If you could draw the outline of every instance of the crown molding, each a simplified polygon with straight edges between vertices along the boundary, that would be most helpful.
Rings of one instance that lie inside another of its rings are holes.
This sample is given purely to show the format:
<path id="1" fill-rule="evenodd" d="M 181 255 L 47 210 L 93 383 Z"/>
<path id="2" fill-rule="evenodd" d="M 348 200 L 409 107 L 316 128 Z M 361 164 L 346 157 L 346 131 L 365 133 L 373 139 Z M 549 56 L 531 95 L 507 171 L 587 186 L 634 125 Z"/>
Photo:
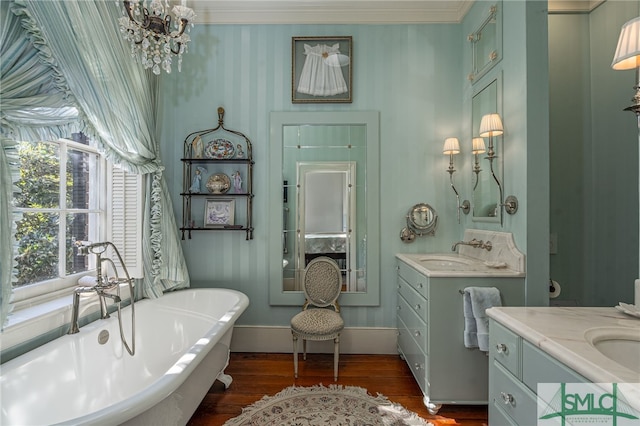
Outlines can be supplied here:
<path id="1" fill-rule="evenodd" d="M 430 23 L 460 23 L 475 0 L 192 0 L 188 4 L 197 14 L 195 24 L 407 24 Z"/>
<path id="2" fill-rule="evenodd" d="M 189 6 L 193 8 L 196 14 L 195 24 L 410 24 L 433 23 L 460 23 L 476 0 L 189 0 Z M 549 13 L 588 13 L 607 0 L 549 0 L 548 5 Z"/>
<path id="3" fill-rule="evenodd" d="M 589 13 L 601 4 L 607 0 L 549 0 L 549 13 Z"/>

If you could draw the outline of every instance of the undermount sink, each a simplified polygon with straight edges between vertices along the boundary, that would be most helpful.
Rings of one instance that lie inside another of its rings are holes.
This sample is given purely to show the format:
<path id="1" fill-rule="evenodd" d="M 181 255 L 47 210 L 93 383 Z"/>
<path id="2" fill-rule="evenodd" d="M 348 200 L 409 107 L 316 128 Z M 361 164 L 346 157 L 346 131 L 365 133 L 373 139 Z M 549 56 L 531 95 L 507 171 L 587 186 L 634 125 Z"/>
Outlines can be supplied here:
<path id="1" fill-rule="evenodd" d="M 585 339 L 597 350 L 612 361 L 637 373 L 640 373 L 640 327 L 636 329 L 632 328 L 618 327 L 600 327 L 590 329 L 585 332 Z"/>
<path id="2" fill-rule="evenodd" d="M 482 270 L 487 268 L 484 264 L 473 259 L 453 255 L 439 254 L 426 254 L 417 259 L 419 263 L 428 269 L 441 271 L 448 270 L 459 271 Z"/>

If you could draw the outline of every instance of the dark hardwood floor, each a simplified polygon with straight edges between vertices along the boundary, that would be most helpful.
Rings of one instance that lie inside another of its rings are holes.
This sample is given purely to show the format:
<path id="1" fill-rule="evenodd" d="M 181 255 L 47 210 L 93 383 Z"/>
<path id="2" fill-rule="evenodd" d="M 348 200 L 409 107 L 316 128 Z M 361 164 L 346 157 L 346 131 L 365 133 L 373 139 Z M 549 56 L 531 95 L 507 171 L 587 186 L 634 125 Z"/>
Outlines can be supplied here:
<path id="1" fill-rule="evenodd" d="M 487 405 L 444 405 L 435 417 L 430 415 L 422 403 L 422 394 L 406 363 L 398 355 L 362 355 L 340 354 L 339 377 L 337 382 L 333 382 L 333 354 L 308 354 L 306 362 L 300 354 L 299 379 L 293 379 L 293 354 L 253 353 L 232 353 L 226 372 L 234 378 L 231 386 L 225 390 L 223 384 L 216 381 L 189 422 L 188 426 L 217 426 L 240 414 L 243 407 L 249 405 L 267 395 L 272 395 L 289 386 L 312 386 L 320 383 L 326 386 L 333 383 L 366 388 L 371 395 L 383 394 L 390 400 L 401 405 L 437 425 L 456 424 L 466 426 L 487 426 Z"/>

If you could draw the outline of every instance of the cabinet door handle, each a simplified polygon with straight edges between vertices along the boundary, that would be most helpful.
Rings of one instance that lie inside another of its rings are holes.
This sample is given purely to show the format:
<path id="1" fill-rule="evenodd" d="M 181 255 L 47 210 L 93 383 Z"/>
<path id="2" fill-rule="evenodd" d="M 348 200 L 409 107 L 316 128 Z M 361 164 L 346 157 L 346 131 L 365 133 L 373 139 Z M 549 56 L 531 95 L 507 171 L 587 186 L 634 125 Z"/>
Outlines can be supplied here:
<path id="1" fill-rule="evenodd" d="M 505 405 L 511 405 L 514 403 L 514 399 L 513 395 L 509 393 L 501 392 L 501 396 Z"/>
<path id="2" fill-rule="evenodd" d="M 401 306 L 399 304 L 397 307 L 398 312 L 399 311 L 401 310 Z"/>
<path id="3" fill-rule="evenodd" d="M 417 285 L 418 288 L 423 288 L 423 284 L 422 282 L 418 282 Z"/>
<path id="4" fill-rule="evenodd" d="M 508 348 L 507 347 L 504 343 L 501 343 L 496 345 L 496 350 L 498 353 L 502 353 L 506 354 L 508 352 Z"/>
<path id="5" fill-rule="evenodd" d="M 416 304 L 415 306 L 415 310 L 419 310 L 421 309 L 421 305 L 420 304 Z"/>
<path id="6" fill-rule="evenodd" d="M 422 334 L 421 333 L 420 330 L 416 330 L 414 333 L 415 336 L 418 337 Z"/>
<path id="7" fill-rule="evenodd" d="M 414 367 L 415 367 L 416 370 L 420 370 L 422 368 L 420 364 L 419 363 L 415 363 Z"/>

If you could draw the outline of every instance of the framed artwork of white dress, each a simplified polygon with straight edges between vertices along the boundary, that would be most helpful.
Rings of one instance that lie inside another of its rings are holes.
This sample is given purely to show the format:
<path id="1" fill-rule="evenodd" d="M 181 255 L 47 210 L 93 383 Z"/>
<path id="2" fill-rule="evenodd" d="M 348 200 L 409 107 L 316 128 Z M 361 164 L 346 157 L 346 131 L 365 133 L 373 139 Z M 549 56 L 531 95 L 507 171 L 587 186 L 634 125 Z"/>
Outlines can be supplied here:
<path id="1" fill-rule="evenodd" d="M 292 37 L 292 103 L 310 103 L 317 102 L 340 103 L 352 103 L 352 37 L 347 35 L 342 37 Z"/>

